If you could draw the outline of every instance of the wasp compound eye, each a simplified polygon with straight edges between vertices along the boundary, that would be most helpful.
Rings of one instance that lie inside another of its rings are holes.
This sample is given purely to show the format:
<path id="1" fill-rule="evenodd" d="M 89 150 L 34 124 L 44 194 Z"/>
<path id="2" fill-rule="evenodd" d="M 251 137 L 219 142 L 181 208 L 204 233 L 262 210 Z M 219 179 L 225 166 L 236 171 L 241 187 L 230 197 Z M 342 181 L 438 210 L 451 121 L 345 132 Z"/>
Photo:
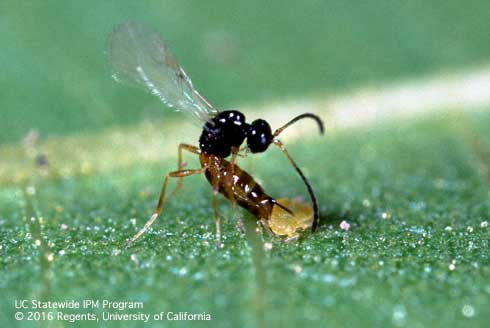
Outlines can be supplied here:
<path id="1" fill-rule="evenodd" d="M 249 130 L 247 134 L 247 143 L 248 147 L 252 153 L 264 152 L 268 147 L 272 141 L 273 138 L 270 126 L 265 120 L 259 119 L 252 122 L 250 126 Z"/>

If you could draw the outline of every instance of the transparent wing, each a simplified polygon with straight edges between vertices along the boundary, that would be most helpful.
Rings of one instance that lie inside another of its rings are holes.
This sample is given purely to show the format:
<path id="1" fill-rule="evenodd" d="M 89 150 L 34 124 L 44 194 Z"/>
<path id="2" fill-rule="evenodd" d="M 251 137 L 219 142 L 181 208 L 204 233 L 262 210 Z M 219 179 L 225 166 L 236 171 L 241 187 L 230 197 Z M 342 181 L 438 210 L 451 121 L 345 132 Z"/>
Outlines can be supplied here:
<path id="1" fill-rule="evenodd" d="M 115 28 L 109 38 L 108 53 L 109 59 L 112 69 L 112 76 L 117 81 L 139 86 L 159 97 L 162 102 L 176 110 L 186 112 L 204 121 L 217 114 L 217 110 L 194 89 L 191 81 L 164 42 L 157 33 L 139 23 L 133 22 L 125 22 Z"/>

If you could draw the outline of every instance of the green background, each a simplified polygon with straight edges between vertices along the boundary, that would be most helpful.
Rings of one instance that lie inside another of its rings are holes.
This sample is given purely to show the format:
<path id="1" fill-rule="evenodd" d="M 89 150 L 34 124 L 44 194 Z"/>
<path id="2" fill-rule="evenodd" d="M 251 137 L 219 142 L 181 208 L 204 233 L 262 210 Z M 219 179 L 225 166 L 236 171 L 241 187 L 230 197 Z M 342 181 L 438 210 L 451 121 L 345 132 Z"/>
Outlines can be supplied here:
<path id="1" fill-rule="evenodd" d="M 366 327 L 406 326 L 411 327 L 486 326 L 490 317 L 490 269 L 489 246 L 490 228 L 480 227 L 490 214 L 488 167 L 490 160 L 489 114 L 483 111 L 468 116 L 439 115 L 420 121 L 381 125 L 345 131 L 322 138 L 296 139 L 289 148 L 313 184 L 320 202 L 322 223 L 317 234 L 306 234 L 298 241 L 285 244 L 267 235 L 242 237 L 236 230 L 228 203 L 220 201 L 224 249 L 215 251 L 209 186 L 202 177 L 189 178 L 182 193 L 169 204 L 163 218 L 130 251 L 120 252 L 124 241 L 142 225 L 153 208 L 165 173 L 176 168 L 174 154 L 163 154 L 160 162 L 139 163 L 104 171 L 55 174 L 49 170 L 75 161 L 69 154 L 78 148 L 59 149 L 64 161 L 50 164 L 48 174 L 32 165 L 31 177 L 18 183 L 0 175 L 0 324 L 34 326 L 40 323 L 13 320 L 15 299 L 71 300 L 96 299 L 143 301 L 145 313 L 179 311 L 211 313 L 214 327 L 296 327 L 300 325 Z M 322 97 L 362 87 L 486 65 L 490 51 L 489 1 L 365 1 L 351 4 L 344 1 L 263 2 L 197 1 L 2 1 L 0 5 L 0 157 L 23 151 L 19 141 L 32 129 L 38 130 L 42 141 L 84 138 L 113 127 L 123 132 L 144 121 L 158 121 L 168 142 L 179 143 L 179 135 L 165 135 L 165 127 L 185 118 L 164 109 L 156 98 L 111 81 L 105 53 L 107 37 L 115 25 L 128 19 L 142 21 L 162 33 L 199 91 L 220 108 L 237 107 L 298 98 Z M 289 197 L 305 194 L 304 187 L 282 156 L 275 150 L 239 162 L 258 178 L 272 196 Z M 164 322 L 171 326 L 209 326 L 209 322 Z M 352 223 L 348 233 L 338 228 L 341 219 Z M 69 326 L 68 322 L 42 322 L 40 326 Z M 94 143 L 93 159 L 105 150 Z M 272 243 L 272 250 L 263 251 L 262 242 Z M 36 187 L 34 196 L 25 192 L 27 186 Z M 253 231 L 253 219 L 248 217 L 249 231 Z M 127 322 L 125 326 L 142 326 L 137 322 Z M 32 158 L 25 155 L 22 160 L 31 164 Z M 78 322 L 89 327 L 95 323 Z"/>
<path id="2" fill-rule="evenodd" d="M 129 19 L 144 22 L 163 35 L 200 92 L 220 108 L 284 98 L 294 98 L 335 92 L 398 78 L 475 66 L 487 62 L 490 51 L 489 19 L 490 7 L 489 1 L 470 1 L 463 4 L 459 1 L 363 1 L 359 3 L 340 1 L 300 1 L 296 2 L 272 1 L 213 1 L 209 4 L 193 1 L 17 1 L 3 0 L 0 4 L 0 40 L 2 47 L 0 54 L 0 116 L 0 142 L 18 141 L 31 128 L 36 128 L 43 134 L 63 134 L 75 131 L 100 129 L 111 125 L 130 124 L 146 118 L 152 119 L 166 115 L 156 103 L 156 99 L 149 100 L 139 91 L 117 85 L 111 80 L 105 54 L 107 38 L 114 26 Z"/>

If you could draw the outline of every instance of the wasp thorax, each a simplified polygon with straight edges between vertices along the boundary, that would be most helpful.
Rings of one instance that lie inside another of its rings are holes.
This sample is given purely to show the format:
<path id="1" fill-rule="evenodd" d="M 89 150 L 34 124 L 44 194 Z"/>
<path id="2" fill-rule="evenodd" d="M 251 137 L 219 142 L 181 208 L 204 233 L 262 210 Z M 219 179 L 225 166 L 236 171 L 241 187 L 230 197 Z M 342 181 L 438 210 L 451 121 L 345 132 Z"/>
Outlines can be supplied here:
<path id="1" fill-rule="evenodd" d="M 223 111 L 205 123 L 204 128 L 199 140 L 201 150 L 206 153 L 215 155 L 222 158 L 227 157 L 231 154 L 231 148 L 240 146 L 246 137 L 249 126 L 245 121 L 245 116 L 241 113 L 237 111 Z"/>
<path id="2" fill-rule="evenodd" d="M 247 143 L 249 150 L 253 153 L 263 152 L 267 149 L 271 142 L 272 142 L 273 138 L 270 126 L 265 120 L 259 119 L 251 123 L 247 133 Z"/>

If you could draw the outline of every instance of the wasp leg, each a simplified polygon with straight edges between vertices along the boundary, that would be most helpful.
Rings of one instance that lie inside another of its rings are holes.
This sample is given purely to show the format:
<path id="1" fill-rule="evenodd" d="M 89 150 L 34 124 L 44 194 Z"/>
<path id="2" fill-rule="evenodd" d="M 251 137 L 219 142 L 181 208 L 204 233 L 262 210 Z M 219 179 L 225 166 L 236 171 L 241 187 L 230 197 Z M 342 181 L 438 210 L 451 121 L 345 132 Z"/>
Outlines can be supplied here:
<path id="1" fill-rule="evenodd" d="M 201 152 L 199 148 L 192 145 L 182 143 L 182 144 L 179 145 L 178 150 L 178 170 L 180 171 L 184 169 L 185 164 L 183 161 L 182 154 L 183 150 L 185 150 L 191 153 L 196 154 L 200 154 Z M 168 197 L 168 198 L 172 198 L 182 187 L 183 183 L 183 177 L 180 177 L 177 182 L 177 184 L 173 191 L 172 191 Z"/>
<path id="2" fill-rule="evenodd" d="M 214 218 L 216 231 L 215 236 L 216 248 L 219 249 L 221 248 L 221 238 L 220 221 L 218 209 L 217 196 L 218 192 L 217 190 L 213 188 L 212 194 L 213 198 L 212 200 L 214 211 Z"/>
<path id="3" fill-rule="evenodd" d="M 212 188 L 212 203 L 214 211 L 214 219 L 216 232 L 215 233 L 216 248 L 219 249 L 221 248 L 221 237 L 220 220 L 219 216 L 218 205 L 217 196 L 219 192 L 219 180 L 216 174 L 211 174 L 212 176 L 211 182 Z"/>
<path id="4" fill-rule="evenodd" d="M 163 206 L 165 198 L 165 194 L 168 181 L 170 177 L 182 178 L 187 176 L 204 173 L 206 171 L 206 167 L 198 169 L 194 169 L 174 171 L 167 174 L 163 183 L 157 206 L 154 213 L 150 218 L 145 224 L 142 229 L 137 232 L 133 237 L 126 242 L 125 247 L 126 249 L 141 236 L 154 222 L 163 210 Z"/>
<path id="5" fill-rule="evenodd" d="M 262 229 L 263 232 L 265 230 L 269 237 L 271 237 L 275 236 L 275 235 L 271 229 L 268 222 L 265 220 L 261 220 L 257 222 L 259 222 L 259 225 Z"/>
<path id="6" fill-rule="evenodd" d="M 231 161 L 227 168 L 226 172 L 225 185 L 225 191 L 230 202 L 234 213 L 234 216 L 237 222 L 237 227 L 242 234 L 246 233 L 245 232 L 245 228 L 241 217 L 238 211 L 236 204 L 236 199 L 233 192 L 236 160 L 239 151 L 238 147 L 232 147 Z"/>

